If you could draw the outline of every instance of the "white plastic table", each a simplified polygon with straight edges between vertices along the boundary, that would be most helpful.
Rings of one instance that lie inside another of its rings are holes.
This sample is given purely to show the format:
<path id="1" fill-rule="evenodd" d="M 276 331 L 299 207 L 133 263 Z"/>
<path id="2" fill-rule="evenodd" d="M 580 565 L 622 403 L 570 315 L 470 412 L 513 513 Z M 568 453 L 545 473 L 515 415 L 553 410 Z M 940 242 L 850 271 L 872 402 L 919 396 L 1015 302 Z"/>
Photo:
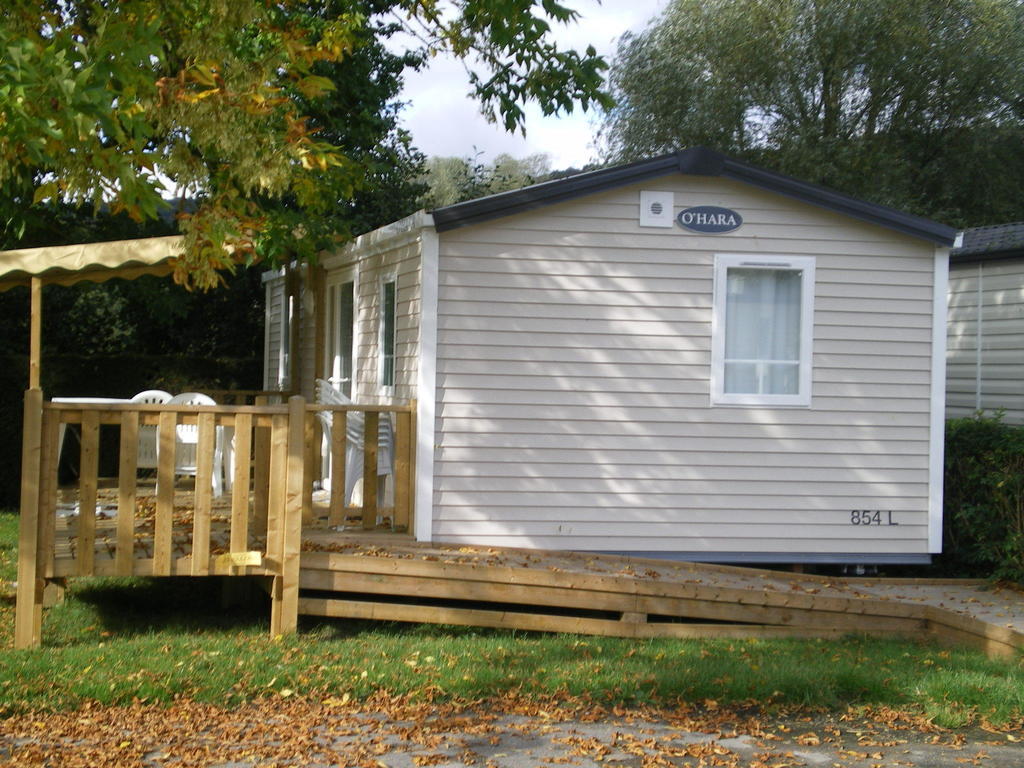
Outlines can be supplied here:
<path id="1" fill-rule="evenodd" d="M 51 402 L 56 403 L 79 404 L 123 404 L 131 402 L 131 399 L 121 398 L 95 397 L 52 397 Z M 61 421 L 58 431 L 58 464 L 59 466 L 61 457 L 67 425 Z"/>

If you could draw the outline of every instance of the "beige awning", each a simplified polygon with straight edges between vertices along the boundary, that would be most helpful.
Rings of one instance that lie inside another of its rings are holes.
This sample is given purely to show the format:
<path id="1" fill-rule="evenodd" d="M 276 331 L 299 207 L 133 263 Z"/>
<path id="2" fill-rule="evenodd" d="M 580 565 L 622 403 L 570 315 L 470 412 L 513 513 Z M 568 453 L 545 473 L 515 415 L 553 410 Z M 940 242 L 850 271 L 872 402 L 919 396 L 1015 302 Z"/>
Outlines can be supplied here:
<path id="1" fill-rule="evenodd" d="M 0 251 L 0 292 L 19 285 L 29 285 L 33 277 L 41 278 L 43 284 L 69 285 L 84 280 L 100 282 L 113 278 L 131 279 L 144 274 L 167 275 L 173 270 L 171 260 L 180 254 L 183 239 L 180 235 L 94 243 Z"/>

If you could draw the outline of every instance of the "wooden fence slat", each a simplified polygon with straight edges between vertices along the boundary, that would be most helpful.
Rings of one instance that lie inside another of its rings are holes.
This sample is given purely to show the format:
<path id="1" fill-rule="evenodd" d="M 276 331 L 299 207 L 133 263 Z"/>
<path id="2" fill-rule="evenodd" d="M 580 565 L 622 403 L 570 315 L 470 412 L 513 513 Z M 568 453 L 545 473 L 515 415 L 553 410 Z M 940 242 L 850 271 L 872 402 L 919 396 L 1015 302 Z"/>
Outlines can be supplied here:
<path id="1" fill-rule="evenodd" d="M 166 576 L 171 574 L 171 557 L 176 455 L 176 413 L 172 411 L 163 411 L 160 415 L 158 427 L 158 459 L 156 505 L 153 536 L 153 576 Z"/>
<path id="2" fill-rule="evenodd" d="M 134 556 L 134 530 L 136 507 L 139 431 L 139 420 L 137 412 L 124 412 L 121 418 L 121 427 L 116 536 L 115 569 L 119 576 L 132 576 Z"/>
<path id="3" fill-rule="evenodd" d="M 52 576 L 54 568 L 56 536 L 56 515 L 58 484 L 59 439 L 61 431 L 58 414 L 44 409 L 43 414 L 41 454 L 39 516 L 39 531 L 40 573 L 45 577 Z"/>
<path id="4" fill-rule="evenodd" d="M 410 519 L 410 490 L 409 475 L 411 468 L 411 457 L 410 453 L 412 413 L 398 413 L 395 417 L 396 424 L 394 444 L 394 509 L 393 526 L 396 530 L 402 528 L 408 530 Z"/>
<path id="5" fill-rule="evenodd" d="M 43 589 L 43 581 L 39 572 L 39 474 L 41 462 L 43 395 L 41 389 L 33 388 L 26 391 L 24 402 L 21 491 L 21 503 L 19 523 L 18 580 L 15 625 L 15 648 L 27 648 L 39 645 L 41 628 Z"/>
<path id="6" fill-rule="evenodd" d="M 272 423 L 269 450 L 269 470 L 270 480 L 268 496 L 268 512 L 266 526 L 266 555 L 275 561 L 275 567 L 279 568 L 281 551 L 283 544 L 283 515 L 286 499 L 287 444 L 288 438 L 288 417 L 275 415 Z"/>
<path id="7" fill-rule="evenodd" d="M 99 415 L 95 412 L 85 412 L 81 427 L 81 450 L 79 484 L 79 504 L 77 545 L 78 575 L 85 576 L 92 575 L 94 566 L 95 556 L 96 507 L 97 499 L 99 439 Z"/>
<path id="8" fill-rule="evenodd" d="M 362 510 L 362 526 L 364 530 L 372 529 L 376 524 L 378 513 L 377 485 L 378 487 L 377 460 L 379 437 L 379 417 L 377 412 L 365 412 L 364 445 L 363 499 Z"/>
<path id="9" fill-rule="evenodd" d="M 343 411 L 335 411 L 332 416 L 331 441 L 330 449 L 331 453 L 331 474 L 330 507 L 328 525 L 333 526 L 344 525 L 347 512 L 347 501 L 345 497 L 346 481 L 347 423 L 347 413 Z"/>
<path id="10" fill-rule="evenodd" d="M 249 495 L 252 449 L 252 417 L 249 413 L 236 416 L 234 436 L 234 474 L 233 478 L 230 546 L 230 551 L 235 552 L 249 551 Z"/>
<path id="11" fill-rule="evenodd" d="M 313 478 L 319 476 L 319 471 L 315 465 L 320 462 L 320 449 L 321 442 L 317 437 L 315 413 L 303 411 L 300 417 L 303 422 L 303 474 L 306 479 L 302 491 L 302 512 L 305 523 L 313 523 Z"/>
<path id="12" fill-rule="evenodd" d="M 212 493 L 216 431 L 215 415 L 211 413 L 201 413 L 198 422 L 198 440 L 196 448 L 196 471 L 194 497 L 191 574 L 196 576 L 207 575 L 209 571 L 212 500 Z"/>
<path id="13" fill-rule="evenodd" d="M 254 423 L 255 428 L 253 452 L 254 456 L 253 479 L 253 525 L 255 535 L 266 535 L 268 528 L 269 490 L 271 467 L 271 427 L 264 424 L 266 417 L 262 417 Z M 266 406 L 267 397 L 256 397 L 257 405 Z"/>

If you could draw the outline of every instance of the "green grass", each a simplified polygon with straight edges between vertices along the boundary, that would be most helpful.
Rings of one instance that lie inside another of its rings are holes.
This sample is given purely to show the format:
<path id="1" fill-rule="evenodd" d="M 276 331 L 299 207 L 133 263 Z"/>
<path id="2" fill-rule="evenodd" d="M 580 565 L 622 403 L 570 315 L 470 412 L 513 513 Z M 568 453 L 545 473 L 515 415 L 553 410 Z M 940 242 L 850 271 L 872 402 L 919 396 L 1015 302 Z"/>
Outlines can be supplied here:
<path id="1" fill-rule="evenodd" d="M 542 697 L 584 697 L 601 704 L 668 704 L 714 700 L 721 706 L 759 705 L 766 711 L 793 706 L 844 711 L 850 705 L 887 706 L 931 717 L 942 726 L 962 726 L 985 718 L 996 724 L 1014 723 L 1024 716 L 1024 666 L 1018 662 L 991 660 L 974 651 L 913 642 L 852 637 L 839 641 L 805 640 L 697 641 L 616 639 L 443 627 L 302 619 L 298 636 L 275 640 L 268 638 L 268 609 L 262 601 L 243 609 L 221 610 L 217 579 L 98 579 L 73 581 L 68 600 L 45 613 L 42 650 L 25 652 L 10 650 L 14 601 L 0 601 L 0 714 L 74 707 L 90 701 L 108 704 L 169 701 L 181 695 L 228 706 L 262 696 L 286 693 L 367 698 L 382 689 L 394 695 L 470 700 L 512 693 Z M 12 579 L 13 550 L 7 544 L 16 534 L 15 516 L 0 512 L 0 576 Z"/>

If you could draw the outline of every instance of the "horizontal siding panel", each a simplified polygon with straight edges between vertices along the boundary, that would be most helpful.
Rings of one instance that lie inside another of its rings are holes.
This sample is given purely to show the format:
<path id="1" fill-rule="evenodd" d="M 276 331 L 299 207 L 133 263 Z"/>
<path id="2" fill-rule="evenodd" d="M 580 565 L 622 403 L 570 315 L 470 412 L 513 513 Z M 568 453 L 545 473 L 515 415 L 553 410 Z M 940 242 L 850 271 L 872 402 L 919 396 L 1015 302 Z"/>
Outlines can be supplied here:
<path id="1" fill-rule="evenodd" d="M 697 350 L 706 351 L 710 349 L 710 338 L 703 335 L 689 334 L 678 334 L 650 336 L 632 333 L 606 333 L 570 334 L 560 329 L 531 333 L 531 348 L 550 348 L 572 353 L 583 354 L 590 353 L 594 350 L 629 350 L 634 351 L 653 350 L 665 353 L 684 352 Z M 461 356 L 466 350 L 476 349 L 499 350 L 523 350 L 523 333 L 516 331 L 497 330 L 484 334 L 471 330 L 459 330 L 447 329 L 439 332 L 439 342 L 449 346 Z M 487 347 L 472 346 L 486 342 Z"/>
<path id="2" fill-rule="evenodd" d="M 1006 380 L 986 380 L 984 384 L 983 393 L 985 397 L 1002 396 L 1024 396 L 1024 375 L 1020 378 L 1015 380 L 1010 379 Z M 973 393 L 973 379 L 971 385 Z"/>
<path id="3" fill-rule="evenodd" d="M 667 290 L 668 286 L 652 285 L 645 291 L 625 292 L 613 289 L 601 291 L 590 291 L 565 288 L 521 289 L 509 290 L 501 287 L 487 288 L 472 288 L 461 286 L 440 286 L 439 298 L 444 301 L 465 301 L 514 303 L 519 306 L 551 304 L 604 306 L 663 307 L 667 308 L 688 307 L 709 307 L 712 280 L 686 282 L 686 291 Z"/>
<path id="4" fill-rule="evenodd" d="M 473 401 L 474 395 L 465 393 L 481 390 L 479 397 L 495 398 L 497 396 L 483 394 L 482 390 L 497 390 L 543 392 L 564 392 L 570 395 L 577 392 L 606 392 L 613 398 L 619 393 L 653 394 L 660 395 L 709 393 L 707 380 L 680 378 L 651 380 L 634 378 L 596 380 L 590 377 L 554 377 L 546 375 L 504 375 L 487 372 L 474 373 L 441 373 L 437 379 L 438 386 L 458 396 L 460 402 Z M 826 396 L 900 396 L 904 393 L 911 397 L 921 393 L 921 387 L 930 392 L 928 372 L 817 369 L 815 373 L 814 393 Z"/>
<path id="5" fill-rule="evenodd" d="M 675 349 L 630 347 L 624 344 L 613 346 L 603 346 L 609 339 L 630 337 L 599 335 L 594 340 L 596 345 L 590 345 L 590 336 L 574 336 L 554 334 L 534 334 L 531 339 L 536 342 L 529 347 L 508 344 L 484 346 L 454 343 L 446 339 L 446 345 L 454 356 L 463 360 L 496 361 L 591 363 L 628 366 L 637 365 L 655 365 L 698 364 L 710 358 L 710 339 L 688 337 L 668 341 L 679 346 Z M 642 337 L 650 344 L 657 344 L 658 340 L 667 337 Z"/>
<path id="6" fill-rule="evenodd" d="M 732 510 L 725 516 L 721 510 L 707 509 L 665 510 L 646 510 L 627 507 L 612 508 L 580 508 L 566 509 L 557 522 L 539 515 L 536 508 L 503 508 L 500 523 L 540 522 L 549 525 L 557 525 L 562 522 L 594 524 L 626 524 L 640 526 L 648 523 L 684 526 L 695 524 L 721 526 L 746 525 L 798 526 L 817 525 L 872 528 L 876 531 L 901 527 L 913 528 L 927 525 L 927 513 L 919 509 L 904 510 L 900 509 L 891 510 L 893 525 L 888 525 L 888 509 L 883 511 L 884 526 L 855 526 L 851 524 L 851 510 L 843 508 L 815 509 Z M 479 509 L 461 507 L 449 509 L 443 521 L 452 533 L 469 532 L 471 527 L 461 528 L 460 522 L 481 524 L 490 522 Z M 685 535 L 685 527 L 673 533 Z"/>
<path id="7" fill-rule="evenodd" d="M 823 468 L 830 470 L 927 469 L 927 456 L 908 454 L 891 454 L 884 450 L 870 451 L 873 446 L 851 441 L 842 452 L 763 452 L 738 450 L 686 452 L 669 452 L 662 449 L 607 449 L 595 451 L 585 447 L 543 449 L 511 449 L 500 447 L 478 447 L 474 448 L 440 447 L 435 454 L 437 475 L 456 476 L 480 472 L 492 475 L 499 474 L 499 466 L 508 476 L 518 476 L 530 473 L 542 476 L 548 471 L 555 472 L 561 463 L 590 467 L 592 472 L 601 472 L 605 465 L 613 467 L 643 466 L 677 468 L 700 467 L 710 478 L 716 471 L 733 472 L 735 468 L 773 468 L 782 467 Z"/>
<path id="8" fill-rule="evenodd" d="M 570 388 L 532 390 L 528 389 L 513 390 L 502 388 L 457 388 L 446 386 L 444 400 L 446 406 L 469 404 L 484 406 L 517 405 L 544 407 L 584 406 L 588 408 L 642 408 L 655 409 L 678 408 L 686 405 L 702 408 L 709 407 L 709 392 L 707 386 L 694 386 L 689 393 L 675 392 L 616 392 L 585 390 Z M 861 410 L 877 412 L 879 399 L 894 399 L 894 408 L 901 409 L 911 402 L 928 398 L 928 389 L 924 387 L 886 386 L 838 386 L 822 384 L 814 388 L 818 406 L 832 404 L 842 406 L 839 410 Z M 848 405 L 851 399 L 863 399 L 864 404 L 858 408 Z"/>
<path id="9" fill-rule="evenodd" d="M 829 482 L 927 483 L 927 467 L 922 466 L 912 469 L 897 469 L 890 467 L 867 469 L 842 468 L 837 466 L 813 467 L 795 463 L 790 456 L 786 471 L 780 471 L 780 466 L 751 465 L 691 464 L 686 461 L 677 463 L 662 461 L 656 456 L 648 456 L 647 463 L 619 464 L 602 457 L 593 457 L 590 463 L 566 463 L 510 465 L 504 462 L 475 461 L 465 465 L 449 467 L 436 475 L 445 482 L 439 488 L 450 490 L 464 489 L 503 490 L 508 488 L 494 488 L 487 484 L 497 481 L 521 483 L 524 490 L 535 484 L 548 485 L 554 481 L 626 483 L 666 480 L 674 481 L 695 480 L 731 481 L 736 480 L 761 480 L 772 482 L 791 476 L 788 480 Z"/>
<path id="10" fill-rule="evenodd" d="M 484 239 L 499 231 L 528 231 L 550 233 L 555 236 L 583 231 L 587 233 L 643 236 L 650 233 L 650 228 L 639 227 L 639 206 L 618 208 L 613 215 L 599 216 L 587 211 L 579 211 L 577 215 L 560 215 L 549 209 L 500 219 L 478 233 L 467 233 L 458 239 L 465 242 L 475 237 Z M 793 227 L 793 217 L 780 210 L 766 216 L 766 211 L 745 209 L 743 213 L 743 228 L 728 240 L 743 239 L 743 235 L 756 227 L 758 238 L 764 240 L 807 240 L 847 245 L 852 250 L 873 246 L 885 248 L 891 252 L 897 242 L 881 227 L 871 231 L 847 227 L 837 230 L 835 223 L 822 220 L 815 223 L 802 222 L 799 227 Z M 692 248 L 691 242 L 704 237 L 673 226 L 670 232 L 680 243 Z"/>
<path id="11" fill-rule="evenodd" d="M 543 248 L 522 249 L 514 239 L 505 243 L 478 242 L 461 243 L 443 239 L 441 245 L 441 275 L 463 270 L 504 274 L 526 271 L 526 264 L 538 264 L 534 271 L 543 272 L 546 264 L 565 262 L 567 266 L 555 269 L 573 269 L 572 265 L 594 265 L 599 270 L 607 263 L 619 267 L 632 266 L 648 267 L 662 265 L 672 267 L 701 264 L 711 267 L 714 252 L 734 252 L 731 245 L 723 246 L 721 241 L 704 253 L 682 250 L 678 243 L 657 247 L 644 238 L 643 248 L 636 249 L 598 245 L 584 249 L 569 245 L 550 245 Z M 853 255 L 841 249 L 830 248 L 805 254 L 819 256 L 830 249 L 829 264 L 836 269 L 861 270 L 877 274 L 902 273 L 912 273 L 931 277 L 933 270 L 931 259 L 887 253 Z M 753 253 L 768 253 L 767 249 L 746 249 Z"/>
<path id="12" fill-rule="evenodd" d="M 894 307 L 890 300 L 876 299 L 869 292 L 868 297 L 832 298 L 828 299 L 827 304 L 820 309 L 827 311 L 860 312 L 884 315 L 919 314 L 930 314 L 932 304 L 931 300 L 902 300 L 899 307 Z M 819 304 L 826 304 L 816 299 L 815 308 L 816 314 L 819 309 Z"/>
<path id="13" fill-rule="evenodd" d="M 476 536 L 525 535 L 544 537 L 567 536 L 586 538 L 603 536 L 615 539 L 633 539 L 643 537 L 680 536 L 680 522 L 651 522 L 639 523 L 631 521 L 590 523 L 581 521 L 565 522 L 533 521 L 520 523 L 507 521 L 464 521 L 450 522 L 442 520 L 435 523 L 435 530 L 439 536 L 453 535 Z M 891 542 L 913 541 L 921 536 L 924 526 L 906 525 L 882 526 L 853 526 L 848 523 L 822 524 L 807 523 L 797 526 L 774 523 L 760 524 L 701 523 L 702 538 L 729 539 L 736 537 L 767 538 L 779 537 L 781 528 L 790 528 L 792 539 L 848 539 L 854 542 L 871 541 L 883 536 Z"/>
<path id="14" fill-rule="evenodd" d="M 881 428 L 824 426 L 810 430 L 802 425 L 773 425 L 769 428 L 751 427 L 744 432 L 742 425 L 701 424 L 685 425 L 694 431 L 684 436 L 663 434 L 631 436 L 627 443 L 621 434 L 607 434 L 595 430 L 589 433 L 550 432 L 538 433 L 523 432 L 496 434 L 492 432 L 446 430 L 441 423 L 445 445 L 455 447 L 560 448 L 620 449 L 626 447 L 636 450 L 661 450 L 670 452 L 739 450 L 796 453 L 813 451 L 842 452 L 857 448 L 843 443 L 862 441 L 876 451 L 928 455 L 926 429 L 884 428 L 887 434 L 879 435 Z M 581 445 L 581 435 L 587 438 Z"/>
<path id="15" fill-rule="evenodd" d="M 927 512 L 927 496 L 903 497 L 872 496 L 869 488 L 854 499 L 843 497 L 772 495 L 745 496 L 720 493 L 689 498 L 685 507 L 679 504 L 627 506 L 609 497 L 598 498 L 596 503 L 566 503 L 557 508 L 568 517 L 588 516 L 599 519 L 605 515 L 621 515 L 623 509 L 633 509 L 638 514 L 649 513 L 653 519 L 667 515 L 681 515 L 693 510 L 710 511 L 724 517 L 735 511 L 753 511 L 766 514 L 784 514 L 806 512 L 817 514 L 838 510 L 849 513 L 852 509 L 893 510 L 902 514 Z M 488 515 L 486 519 L 501 520 L 506 513 L 532 518 L 538 516 L 551 521 L 551 504 L 500 504 L 492 498 L 488 503 L 447 504 L 438 519 L 445 519 L 449 511 L 455 516 L 470 515 Z M 687 531 L 681 530 L 679 536 L 687 536 Z M 439 495 L 435 494 L 435 507 Z"/>
<path id="16" fill-rule="evenodd" d="M 791 480 L 741 479 L 643 479 L 617 478 L 548 478 L 526 477 L 463 478 L 441 476 L 435 486 L 435 491 L 478 497 L 506 494 L 521 495 L 525 499 L 528 494 L 548 495 L 554 500 L 567 495 L 606 495 L 618 498 L 636 498 L 654 496 L 662 498 L 716 493 L 726 485 L 731 493 L 773 495 L 800 494 L 803 483 L 810 482 L 812 478 L 800 479 L 798 470 L 793 470 Z M 869 483 L 873 494 L 884 496 L 927 496 L 927 482 L 881 482 L 871 477 L 858 482 L 830 480 L 816 480 L 816 494 L 827 496 L 855 497 L 865 492 L 865 483 Z"/>
<path id="17" fill-rule="evenodd" d="M 710 349 L 711 341 L 703 323 L 692 323 L 695 332 L 653 336 L 628 332 L 624 329 L 614 333 L 566 333 L 559 324 L 552 324 L 548 330 L 531 333 L 531 348 L 546 347 L 583 352 L 594 349 L 640 349 L 663 350 L 667 352 L 699 349 L 704 350 Z M 875 328 L 852 328 L 848 326 L 815 326 L 815 342 L 843 342 L 842 351 L 846 351 L 850 342 L 872 343 L 872 348 L 885 343 L 930 345 L 931 334 L 928 328 L 904 328 L 899 342 L 892 342 L 892 329 L 883 327 Z M 486 333 L 465 329 L 445 329 L 439 332 L 439 343 L 459 348 L 460 355 L 485 341 L 488 349 L 502 348 L 523 349 L 523 339 L 521 331 L 491 330 Z"/>
<path id="18" fill-rule="evenodd" d="M 708 334 L 711 312 L 711 298 L 690 297 L 670 307 L 608 306 L 596 302 L 570 305 L 534 304 L 529 306 L 530 317 L 537 319 L 537 329 L 550 330 L 553 323 L 541 323 L 542 319 L 564 321 L 580 319 L 596 322 L 685 322 L 700 323 L 703 327 L 700 333 Z M 818 303 L 815 309 L 815 327 L 843 325 L 856 327 L 879 326 L 891 331 L 893 327 L 930 328 L 931 305 L 917 307 L 916 312 L 901 305 L 890 306 L 886 312 L 880 313 L 857 309 L 847 311 Z M 462 328 L 490 330 L 489 322 L 501 322 L 503 318 L 520 319 L 524 313 L 524 307 L 514 301 L 491 303 L 472 301 L 447 301 L 440 306 L 441 328 Z"/>
<path id="19" fill-rule="evenodd" d="M 904 496 L 889 495 L 870 485 L 858 485 L 854 493 L 831 493 L 829 488 L 815 488 L 812 496 L 795 492 L 792 486 L 771 494 L 758 489 L 751 493 L 722 493 L 720 488 L 690 495 L 685 501 L 685 507 L 691 508 L 744 509 L 774 508 L 834 509 L 839 508 L 862 509 L 924 509 L 927 504 L 927 488 L 923 486 L 918 493 Z M 557 508 L 616 508 L 622 506 L 645 509 L 670 510 L 683 508 L 678 494 L 583 492 L 557 494 L 524 492 L 500 492 L 434 491 L 435 505 L 495 510 L 490 519 L 500 520 L 502 507 L 533 507 L 550 510 Z M 802 506 L 798 499 L 806 499 L 806 506 Z"/>
<path id="20" fill-rule="evenodd" d="M 906 286 L 897 284 L 879 284 L 876 277 L 867 272 L 860 276 L 863 282 L 833 282 L 827 268 L 816 275 L 815 294 L 815 302 L 827 303 L 827 299 L 838 298 L 860 300 L 867 295 L 874 299 L 882 299 L 890 301 L 912 301 L 932 303 L 932 291 L 930 285 L 921 286 L 917 285 Z M 876 282 L 871 282 L 873 277 Z"/>
<path id="21" fill-rule="evenodd" d="M 631 424 L 644 425 L 644 430 L 657 428 L 661 423 L 685 425 L 687 429 L 694 423 L 750 423 L 750 408 L 710 407 L 708 397 L 681 395 L 673 407 L 630 406 L 618 405 L 600 406 L 533 403 L 520 404 L 471 402 L 465 403 L 446 401 L 437 409 L 438 416 L 450 421 L 456 427 L 455 420 L 500 419 L 502 424 L 514 422 L 534 423 L 542 421 L 605 424 L 612 430 L 616 424 Z M 817 398 L 814 409 L 798 408 L 758 409 L 757 426 L 772 424 L 854 424 L 859 421 L 869 426 L 877 424 L 916 426 L 928 421 L 920 415 L 928 413 L 928 403 L 917 400 L 896 401 L 883 407 L 879 400 L 844 398 Z"/>
<path id="22" fill-rule="evenodd" d="M 518 246 L 547 253 L 548 249 L 562 247 L 592 250 L 622 250 L 639 249 L 638 240 L 642 239 L 644 249 L 673 251 L 677 254 L 685 248 L 692 252 L 717 253 L 807 255 L 815 256 L 833 253 L 872 258 L 891 256 L 893 250 L 891 244 L 821 238 L 779 237 L 753 237 L 734 234 L 727 238 L 680 235 L 673 230 L 659 230 L 647 229 L 630 232 L 562 232 L 528 228 L 504 228 L 480 226 L 465 229 L 457 239 L 464 245 Z M 443 248 L 443 254 L 461 255 L 454 247 L 454 238 Z M 751 227 L 745 222 L 744 228 L 749 234 Z M 794 227 L 791 233 L 799 232 Z"/>
<path id="23" fill-rule="evenodd" d="M 533 375 L 542 376 L 571 377 L 646 378 L 652 379 L 667 378 L 690 378 L 696 380 L 708 380 L 710 373 L 710 354 L 690 353 L 680 353 L 676 362 L 657 365 L 620 365 L 596 362 L 540 362 L 520 361 L 445 359 L 439 361 L 438 368 L 439 373 Z M 866 355 L 835 355 L 815 354 L 815 379 L 823 374 L 818 368 L 831 368 L 845 371 L 858 368 L 869 369 L 870 364 L 877 365 L 883 361 L 878 358 Z M 929 358 L 906 355 L 895 355 L 884 358 L 884 362 L 891 365 L 894 370 L 911 370 L 926 371 Z"/>
<path id="24" fill-rule="evenodd" d="M 673 281 L 648 281 L 644 289 L 624 290 L 611 287 L 591 290 L 564 285 L 550 285 L 535 288 L 475 287 L 456 285 L 442 285 L 439 289 L 439 298 L 444 301 L 504 302 L 519 305 L 541 305 L 545 304 L 606 306 L 677 307 L 699 307 L 710 306 L 711 279 L 678 281 L 678 286 L 673 291 Z M 815 304 L 827 311 L 877 311 L 884 314 L 892 310 L 890 302 L 896 301 L 909 304 L 901 308 L 906 312 L 926 312 L 931 305 L 931 291 L 923 288 L 879 285 L 851 286 L 818 281 L 815 292 Z"/>
<path id="25" fill-rule="evenodd" d="M 605 291 L 646 291 L 654 281 L 665 290 L 688 288 L 696 281 L 712 280 L 713 263 L 709 260 L 663 264 L 623 264 L 509 260 L 493 266 L 491 271 L 475 269 L 478 265 L 468 264 L 466 269 L 459 269 L 450 262 L 467 262 L 467 259 L 446 261 L 444 271 L 440 273 L 440 286 L 488 288 L 498 285 L 509 288 L 530 289 L 560 288 L 566 290 Z M 861 296 L 862 286 L 869 285 L 876 289 L 896 291 L 912 290 L 914 297 L 931 298 L 931 272 L 895 271 L 888 273 L 886 283 L 880 284 L 876 273 L 869 269 L 858 270 L 825 268 L 817 275 L 816 286 L 818 291 L 830 295 L 849 286 Z"/>
<path id="26" fill-rule="evenodd" d="M 781 562 L 786 562 L 789 554 L 810 553 L 841 554 L 853 553 L 876 554 L 927 554 L 927 535 L 922 530 L 914 540 L 888 540 L 881 538 L 854 540 L 844 538 L 832 540 L 794 538 L 780 533 L 777 538 L 654 537 L 638 535 L 629 537 L 575 536 L 550 537 L 526 535 L 486 536 L 461 536 L 453 534 L 438 536 L 438 542 L 467 545 L 560 550 L 618 552 L 656 552 L 761 553 L 778 554 Z"/>

